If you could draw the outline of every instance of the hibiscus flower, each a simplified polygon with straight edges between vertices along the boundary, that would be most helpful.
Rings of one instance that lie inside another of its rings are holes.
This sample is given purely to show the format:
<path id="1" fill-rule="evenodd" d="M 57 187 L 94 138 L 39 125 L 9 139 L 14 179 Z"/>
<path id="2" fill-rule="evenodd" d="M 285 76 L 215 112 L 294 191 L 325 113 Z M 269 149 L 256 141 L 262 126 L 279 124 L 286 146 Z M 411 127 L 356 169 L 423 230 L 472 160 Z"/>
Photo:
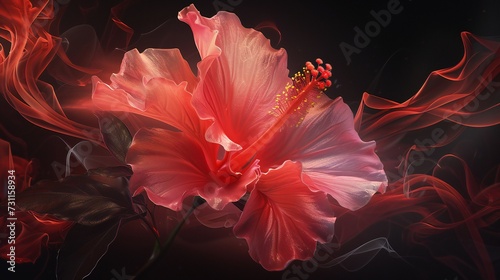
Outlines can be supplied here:
<path id="1" fill-rule="evenodd" d="M 282 270 L 291 260 L 312 258 L 318 242 L 327 243 L 333 238 L 335 217 L 331 205 L 331 198 L 344 207 L 355 210 L 365 205 L 375 193 L 385 191 L 387 180 L 382 164 L 375 152 L 375 142 L 362 142 L 354 128 L 352 112 L 339 96 L 334 101 L 323 93 L 330 86 L 331 66 L 317 59 L 316 66 L 308 62 L 302 71 L 290 78 L 287 66 L 287 55 L 284 49 L 275 50 L 261 33 L 253 29 L 243 27 L 236 15 L 226 12 L 220 12 L 212 18 L 203 17 L 192 4 L 179 12 L 179 19 L 190 26 L 201 58 L 195 75 L 177 49 L 148 49 L 141 53 L 134 49 L 125 54 L 119 73 L 113 74 L 109 85 L 94 78 L 93 100 L 100 110 L 129 112 L 167 124 L 173 129 L 157 128 L 143 128 L 136 133 L 126 159 L 134 171 L 129 184 L 134 195 L 145 192 L 153 203 L 177 211 L 181 210 L 183 201 L 188 197 L 199 196 L 206 200 L 212 210 L 239 216 L 233 229 L 236 236 L 247 240 L 250 256 L 268 270 Z"/>

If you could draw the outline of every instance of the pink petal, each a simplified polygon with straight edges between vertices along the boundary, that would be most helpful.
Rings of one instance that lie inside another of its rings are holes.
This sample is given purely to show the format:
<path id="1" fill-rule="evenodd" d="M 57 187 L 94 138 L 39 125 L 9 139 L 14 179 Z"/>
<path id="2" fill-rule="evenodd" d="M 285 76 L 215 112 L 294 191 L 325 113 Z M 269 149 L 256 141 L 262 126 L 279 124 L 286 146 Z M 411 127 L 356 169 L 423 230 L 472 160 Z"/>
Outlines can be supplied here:
<path id="1" fill-rule="evenodd" d="M 197 9 L 192 5 L 179 12 L 179 19 L 190 25 L 202 60 L 198 65 L 198 72 L 200 83 L 193 93 L 192 103 L 201 118 L 214 120 L 214 124 L 208 129 L 206 136 L 208 141 L 221 144 L 227 151 L 235 151 L 252 143 L 272 123 L 273 117 L 268 113 L 275 104 L 276 95 L 282 92 L 289 81 L 287 66 L 287 56 L 284 49 L 276 50 L 271 47 L 269 41 L 259 32 L 253 29 L 244 28 L 238 18 L 233 14 L 222 12 L 211 18 L 202 17 Z"/>
<path id="2" fill-rule="evenodd" d="M 93 81 L 93 102 L 98 108 L 108 111 L 119 111 L 132 113 L 166 123 L 180 130 L 196 135 L 204 135 L 208 122 L 203 125 L 191 104 L 191 95 L 188 90 L 194 87 L 196 81 L 187 64 L 182 58 L 177 50 L 155 50 L 149 49 L 141 54 L 134 50 L 127 52 L 123 60 L 120 72 L 111 76 L 112 84 L 107 85 L 94 76 Z M 178 70 L 172 67 L 179 67 Z"/>
<path id="3" fill-rule="evenodd" d="M 240 219 L 233 229 L 237 237 L 245 238 L 248 244 L 250 256 L 268 270 L 283 270 L 289 262 L 295 259 L 304 260 L 312 257 L 315 251 L 317 241 L 324 242 L 329 242 L 334 234 L 333 228 L 335 219 L 325 193 L 311 191 L 301 180 L 301 164 L 288 161 L 277 169 L 273 169 L 261 177 L 250 195 Z"/>
<path id="4" fill-rule="evenodd" d="M 206 204 L 202 205 L 196 209 L 194 213 L 199 222 L 205 226 L 211 228 L 229 228 L 233 226 L 238 221 L 242 211 L 233 204 L 231 203 L 226 205 L 223 209 L 219 210 L 215 210 L 207 205 Z"/>
<path id="5" fill-rule="evenodd" d="M 182 208 L 182 203 L 185 198 L 192 196 L 200 196 L 206 200 L 211 207 L 218 210 L 222 209 L 230 202 L 238 201 L 246 192 L 247 188 L 257 177 L 256 169 L 258 168 L 257 164 L 250 168 L 250 172 L 245 173 L 237 181 L 226 183 L 220 182 L 212 172 L 215 165 L 216 153 L 219 146 L 215 144 L 205 143 L 203 147 L 195 138 L 191 138 L 185 133 L 159 129 L 153 129 L 149 130 L 143 129 L 136 134 L 127 156 L 127 161 L 132 167 L 134 173 L 130 181 L 131 192 L 136 195 L 144 190 L 153 203 L 178 211 Z"/>
<path id="6" fill-rule="evenodd" d="M 133 95 L 136 94 L 141 95 L 142 86 L 140 87 L 144 80 L 148 80 L 152 78 L 164 78 L 178 84 L 183 82 L 187 82 L 187 89 L 190 93 L 197 84 L 197 79 L 191 70 L 190 66 L 183 58 L 178 49 L 146 49 L 143 53 L 139 53 L 137 49 L 133 49 L 124 54 L 119 73 L 111 75 L 112 88 L 121 88 Z"/>
<path id="7" fill-rule="evenodd" d="M 298 127 L 287 127 L 270 142 L 265 150 L 261 151 L 257 157 L 261 162 L 262 171 L 277 166 L 287 160 L 302 162 L 305 182 L 314 190 L 319 190 L 331 195 L 338 201 L 341 206 L 354 210 L 364 206 L 377 191 L 384 192 L 387 184 L 387 179 L 381 162 L 375 152 L 375 142 L 362 142 L 354 128 L 352 110 L 339 98 L 333 101 L 324 96 L 317 106 L 311 109 L 302 124 Z"/>

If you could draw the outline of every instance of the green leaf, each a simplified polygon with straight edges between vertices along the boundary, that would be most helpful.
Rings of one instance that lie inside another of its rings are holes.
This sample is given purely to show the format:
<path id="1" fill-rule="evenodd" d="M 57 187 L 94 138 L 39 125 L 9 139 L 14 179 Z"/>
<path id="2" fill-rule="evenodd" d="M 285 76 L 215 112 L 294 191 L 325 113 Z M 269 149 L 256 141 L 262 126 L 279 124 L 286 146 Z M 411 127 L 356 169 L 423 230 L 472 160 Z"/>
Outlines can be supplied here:
<path id="1" fill-rule="evenodd" d="M 128 166 L 112 166 L 114 167 L 97 168 L 93 169 L 89 169 L 87 172 L 88 175 L 95 175 L 109 177 L 130 177 L 133 173 L 130 167 Z"/>
<path id="2" fill-rule="evenodd" d="M 104 112 L 95 113 L 98 117 L 100 130 L 104 142 L 109 150 L 116 158 L 125 163 L 125 158 L 132 141 L 132 136 L 129 131 L 125 124 L 118 118 L 110 113 Z"/>
<path id="3" fill-rule="evenodd" d="M 67 177 L 60 181 L 41 181 L 32 186 L 19 194 L 16 199 L 16 203 L 19 209 L 23 211 L 34 211 L 41 214 L 50 214 L 60 219 L 72 221 L 82 225 L 93 225 L 103 223 L 109 220 L 121 217 L 125 217 L 135 215 L 128 187 L 128 179 L 121 177 L 117 177 L 91 174 L 89 175 L 77 175 Z"/>

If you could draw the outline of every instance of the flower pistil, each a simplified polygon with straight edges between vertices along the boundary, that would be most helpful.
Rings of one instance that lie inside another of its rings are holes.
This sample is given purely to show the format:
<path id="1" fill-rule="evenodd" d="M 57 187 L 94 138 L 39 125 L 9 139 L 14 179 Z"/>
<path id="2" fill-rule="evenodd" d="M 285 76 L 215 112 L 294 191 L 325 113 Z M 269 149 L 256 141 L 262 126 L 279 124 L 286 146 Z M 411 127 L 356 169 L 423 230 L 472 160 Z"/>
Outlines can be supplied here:
<path id="1" fill-rule="evenodd" d="M 297 127 L 302 123 L 310 108 L 314 107 L 315 104 L 314 99 L 321 98 L 323 93 L 333 84 L 329 79 L 332 75 L 331 72 L 332 66 L 327 63 L 323 66 L 323 61 L 319 58 L 315 60 L 319 67 L 315 67 L 310 61 L 306 62 L 303 71 L 297 73 L 291 78 L 292 82 L 286 85 L 282 93 L 276 95 L 276 105 L 268 112 L 276 117 L 276 121 L 254 142 L 249 146 L 234 156 L 231 160 L 230 169 L 234 172 L 238 172 L 246 167 L 254 158 L 256 153 L 272 139 L 275 134 L 281 131 L 282 127 L 288 125 Z"/>

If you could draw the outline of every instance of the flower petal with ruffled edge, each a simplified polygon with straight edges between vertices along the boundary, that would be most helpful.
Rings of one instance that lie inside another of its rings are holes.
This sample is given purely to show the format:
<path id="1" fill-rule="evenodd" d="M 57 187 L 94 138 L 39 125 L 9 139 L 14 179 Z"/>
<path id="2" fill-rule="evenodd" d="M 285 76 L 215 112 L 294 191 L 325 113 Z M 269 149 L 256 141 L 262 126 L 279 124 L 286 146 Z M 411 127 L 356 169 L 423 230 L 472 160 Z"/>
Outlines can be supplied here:
<path id="1" fill-rule="evenodd" d="M 301 164 L 288 161 L 281 166 L 262 175 L 250 195 L 240 219 L 234 228 L 235 235 L 246 239 L 251 257 L 262 265 L 267 270 L 283 270 L 289 262 L 296 259 L 305 260 L 312 257 L 316 249 L 317 242 L 329 242 L 333 236 L 334 219 L 326 194 L 319 192 L 312 192 L 302 180 Z"/>
<path id="2" fill-rule="evenodd" d="M 182 209 L 182 203 L 185 198 L 192 196 L 199 196 L 205 199 L 210 206 L 217 210 L 223 209 L 228 203 L 237 201 L 247 192 L 247 186 L 251 187 L 258 176 L 258 166 L 256 161 L 239 179 L 231 182 L 221 182 L 213 172 L 215 163 L 215 153 L 219 146 L 211 143 L 212 151 L 204 150 L 197 140 L 183 133 L 160 129 L 143 129 L 136 134 L 127 155 L 127 161 L 132 167 L 134 173 L 130 181 L 131 192 L 136 195 L 144 190 L 153 203 L 178 211 Z"/>
<path id="3" fill-rule="evenodd" d="M 183 58 L 178 49 L 153 49 L 149 48 L 140 54 L 137 49 L 132 49 L 125 54 L 121 64 L 119 73 L 111 75 L 111 86 L 114 88 L 120 88 L 134 95 L 143 89 L 137 85 L 140 85 L 144 79 L 148 80 L 152 78 L 161 77 L 179 84 L 183 82 L 187 82 L 186 90 L 192 92 L 199 81 L 193 73 L 188 63 Z"/>
<path id="4" fill-rule="evenodd" d="M 223 209 L 218 210 L 214 210 L 214 209 L 205 204 L 198 207 L 194 212 L 195 215 L 198 221 L 205 226 L 211 228 L 229 228 L 234 226 L 234 224 L 238 221 L 242 211 L 233 204 L 231 203 L 226 205 Z"/>
<path id="5" fill-rule="evenodd" d="M 198 65 L 198 75 L 200 79 L 198 86 L 194 91 L 192 103 L 201 118 L 213 120 L 213 125 L 208 128 L 206 135 L 208 141 L 221 144 L 227 151 L 236 151 L 249 145 L 265 131 L 273 121 L 273 116 L 267 113 L 275 104 L 276 94 L 281 93 L 289 81 L 287 65 L 287 56 L 284 49 L 277 50 L 271 47 L 269 40 L 265 38 L 263 34 L 253 29 L 244 28 L 236 15 L 221 11 L 211 18 L 202 17 L 197 9 L 192 5 L 179 12 L 179 19 L 187 23 L 191 28 L 202 60 Z"/>
<path id="6" fill-rule="evenodd" d="M 198 81 L 177 49 L 160 50 L 156 49 L 148 49 L 141 54 L 135 49 L 126 53 L 122 62 L 120 72 L 111 77 L 111 85 L 105 84 L 96 77 L 93 78 L 93 102 L 99 109 L 107 111 L 119 111 L 132 113 L 164 122 L 182 131 L 197 135 L 203 135 L 210 122 L 201 122 L 191 103 L 191 92 Z"/>
<path id="7" fill-rule="evenodd" d="M 354 128 L 352 110 L 339 98 L 332 100 L 324 95 L 316 106 L 311 108 L 304 120 L 298 127 L 286 127 L 262 150 L 257 155 L 263 172 L 270 168 L 278 166 L 287 160 L 297 161 L 302 163 L 305 182 L 314 190 L 319 190 L 329 194 L 338 201 L 340 205 L 349 209 L 355 210 L 365 205 L 376 192 L 384 192 L 387 184 L 387 179 L 381 162 L 375 152 L 375 141 L 363 142 Z"/>

